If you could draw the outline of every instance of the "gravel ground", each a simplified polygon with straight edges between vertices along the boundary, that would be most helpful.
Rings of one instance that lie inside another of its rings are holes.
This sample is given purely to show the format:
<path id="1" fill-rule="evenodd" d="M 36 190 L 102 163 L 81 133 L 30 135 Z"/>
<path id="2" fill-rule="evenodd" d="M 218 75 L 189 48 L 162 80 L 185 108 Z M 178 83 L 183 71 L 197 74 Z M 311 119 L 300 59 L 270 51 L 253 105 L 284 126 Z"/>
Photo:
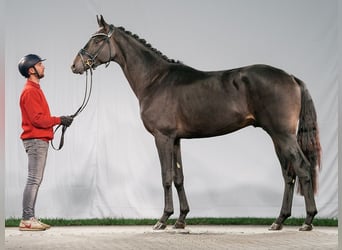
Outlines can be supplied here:
<path id="1" fill-rule="evenodd" d="M 269 231 L 267 226 L 195 226 L 192 225 L 182 230 L 175 230 L 170 227 L 163 231 L 153 231 L 151 226 L 93 226 L 53 227 L 47 231 L 33 232 L 22 232 L 15 228 L 5 228 L 5 249 L 46 250 L 68 249 L 77 250 L 100 249 L 98 250 L 129 249 L 141 250 L 166 249 L 194 249 L 198 250 L 203 249 L 231 249 L 235 250 L 262 249 L 285 249 L 316 250 L 338 249 L 338 231 L 337 227 L 315 227 L 313 231 L 309 232 L 299 232 L 297 227 L 286 227 L 281 231 Z"/>

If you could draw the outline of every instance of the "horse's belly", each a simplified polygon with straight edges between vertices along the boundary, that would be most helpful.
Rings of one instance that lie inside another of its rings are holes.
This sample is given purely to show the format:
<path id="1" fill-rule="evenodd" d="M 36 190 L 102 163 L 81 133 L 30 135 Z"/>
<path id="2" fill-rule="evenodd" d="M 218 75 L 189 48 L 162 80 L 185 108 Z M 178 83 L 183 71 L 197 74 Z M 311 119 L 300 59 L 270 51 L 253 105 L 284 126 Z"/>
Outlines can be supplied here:
<path id="1" fill-rule="evenodd" d="M 186 122 L 183 122 L 182 127 L 179 131 L 180 136 L 191 138 L 192 137 L 206 137 L 217 136 L 233 132 L 254 123 L 254 118 L 251 114 L 236 112 L 234 113 L 227 113 L 218 115 L 214 115 L 208 114 L 204 116 L 194 117 Z"/>

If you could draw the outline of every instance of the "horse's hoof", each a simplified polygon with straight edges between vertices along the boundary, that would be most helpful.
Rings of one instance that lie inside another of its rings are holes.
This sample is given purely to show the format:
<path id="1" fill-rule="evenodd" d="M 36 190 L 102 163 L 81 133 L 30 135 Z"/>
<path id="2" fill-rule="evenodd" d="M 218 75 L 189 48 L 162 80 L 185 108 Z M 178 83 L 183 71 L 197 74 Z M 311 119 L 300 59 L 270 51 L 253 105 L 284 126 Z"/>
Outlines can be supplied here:
<path id="1" fill-rule="evenodd" d="M 177 220 L 173 227 L 175 229 L 184 229 L 186 225 L 185 222 L 181 222 Z"/>
<path id="2" fill-rule="evenodd" d="M 166 227 L 167 226 L 166 223 L 164 223 L 159 221 L 153 226 L 153 230 L 164 230 Z"/>
<path id="3" fill-rule="evenodd" d="M 282 224 L 273 223 L 269 229 L 271 231 L 273 231 L 282 230 L 283 226 Z"/>
<path id="4" fill-rule="evenodd" d="M 313 225 L 311 223 L 310 225 L 305 223 L 302 225 L 303 226 L 299 228 L 299 231 L 311 231 L 313 229 Z"/>

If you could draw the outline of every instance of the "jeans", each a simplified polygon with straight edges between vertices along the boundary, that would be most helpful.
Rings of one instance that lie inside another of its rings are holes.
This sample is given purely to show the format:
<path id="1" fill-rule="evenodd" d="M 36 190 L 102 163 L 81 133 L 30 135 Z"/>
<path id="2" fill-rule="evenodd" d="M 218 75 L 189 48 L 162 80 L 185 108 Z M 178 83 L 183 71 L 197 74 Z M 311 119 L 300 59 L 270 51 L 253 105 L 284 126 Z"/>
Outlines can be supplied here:
<path id="1" fill-rule="evenodd" d="M 35 205 L 38 192 L 40 185 L 42 181 L 46 162 L 49 143 L 46 141 L 38 139 L 28 139 L 23 141 L 24 147 L 26 152 L 28 156 L 28 176 L 27 181 L 23 195 L 23 214 L 22 216 L 24 220 L 28 220 L 32 217 L 35 217 Z"/>

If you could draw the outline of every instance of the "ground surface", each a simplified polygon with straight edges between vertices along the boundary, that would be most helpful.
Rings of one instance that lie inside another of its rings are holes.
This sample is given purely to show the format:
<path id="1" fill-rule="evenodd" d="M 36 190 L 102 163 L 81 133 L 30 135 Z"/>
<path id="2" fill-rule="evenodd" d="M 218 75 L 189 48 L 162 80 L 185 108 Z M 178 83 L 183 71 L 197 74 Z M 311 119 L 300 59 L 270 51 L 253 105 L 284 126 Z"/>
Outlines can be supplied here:
<path id="1" fill-rule="evenodd" d="M 95 226 L 65 227 L 53 227 L 47 231 L 35 232 L 22 232 L 15 228 L 5 228 L 5 248 L 18 250 L 22 249 L 35 250 L 54 250 L 59 249 L 66 250 L 70 249 L 77 250 L 100 249 L 100 250 L 127 249 L 151 250 L 156 249 L 180 249 L 184 250 L 189 249 L 230 249 L 237 250 L 241 249 L 245 250 L 252 249 L 298 249 L 302 250 L 306 249 L 314 250 L 338 249 L 338 232 L 337 227 L 315 227 L 313 231 L 309 232 L 299 232 L 297 227 L 286 226 L 282 231 L 269 231 L 267 226 L 195 226 L 189 225 L 185 230 L 175 230 L 170 227 L 163 231 L 153 231 L 151 226 Z"/>

